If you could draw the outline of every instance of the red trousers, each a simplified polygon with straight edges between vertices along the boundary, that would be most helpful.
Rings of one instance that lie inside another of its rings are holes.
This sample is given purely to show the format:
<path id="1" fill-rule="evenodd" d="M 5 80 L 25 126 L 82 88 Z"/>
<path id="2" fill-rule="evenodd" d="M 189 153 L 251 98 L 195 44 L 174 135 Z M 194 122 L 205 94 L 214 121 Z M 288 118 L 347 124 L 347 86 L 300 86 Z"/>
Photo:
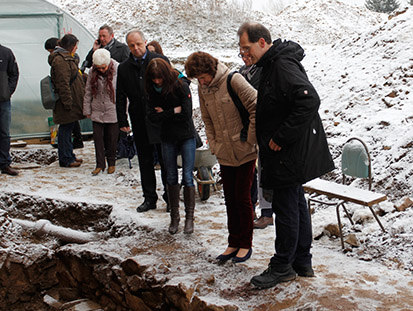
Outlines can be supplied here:
<path id="1" fill-rule="evenodd" d="M 253 227 L 253 210 L 251 200 L 251 188 L 255 166 L 255 159 L 240 166 L 236 167 L 221 165 L 220 167 L 223 184 L 224 194 L 227 213 L 227 222 L 229 234 L 228 241 L 228 245 L 229 247 L 250 249 L 252 245 Z"/>

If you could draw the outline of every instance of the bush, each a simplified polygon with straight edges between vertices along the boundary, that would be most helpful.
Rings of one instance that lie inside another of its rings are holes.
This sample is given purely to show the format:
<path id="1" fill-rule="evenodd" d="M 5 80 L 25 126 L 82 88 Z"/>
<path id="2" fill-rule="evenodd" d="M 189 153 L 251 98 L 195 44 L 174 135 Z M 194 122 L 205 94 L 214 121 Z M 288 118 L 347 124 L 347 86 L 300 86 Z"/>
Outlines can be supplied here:
<path id="1" fill-rule="evenodd" d="M 365 5 L 368 9 L 375 12 L 384 13 L 388 13 L 392 12 L 398 8 L 399 7 L 399 3 L 395 0 L 366 0 Z M 413 0 L 410 0 L 410 2 L 413 2 Z"/>

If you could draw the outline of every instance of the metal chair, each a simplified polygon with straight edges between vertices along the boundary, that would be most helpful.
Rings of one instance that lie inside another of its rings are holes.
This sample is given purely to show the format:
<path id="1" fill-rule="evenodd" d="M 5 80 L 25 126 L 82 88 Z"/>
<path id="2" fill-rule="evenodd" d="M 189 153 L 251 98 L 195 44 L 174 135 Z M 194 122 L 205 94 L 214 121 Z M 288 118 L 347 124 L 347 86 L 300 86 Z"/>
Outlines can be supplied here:
<path id="1" fill-rule="evenodd" d="M 371 158 L 367 146 L 361 139 L 352 137 L 344 144 L 341 157 L 342 181 L 343 185 L 346 185 L 347 176 L 358 178 L 364 178 L 368 179 L 369 187 L 369 192 L 365 191 L 366 197 L 371 193 L 372 180 L 371 165 Z M 337 220 L 340 233 L 341 245 L 344 250 L 344 245 L 339 207 L 342 207 L 352 226 L 354 223 L 344 203 L 351 202 L 363 205 L 368 206 L 373 215 L 383 232 L 385 232 L 384 228 L 372 207 L 372 205 L 377 203 L 386 199 L 386 195 L 382 195 L 373 199 L 359 199 L 360 195 L 356 198 L 350 195 L 346 195 L 342 193 L 334 193 L 334 191 L 328 191 L 310 185 L 306 187 L 304 184 L 305 190 L 313 194 L 308 199 L 308 207 L 311 208 L 311 202 L 315 202 L 328 205 L 336 206 Z M 327 195 L 330 199 L 332 198 L 339 199 L 339 201 L 329 201 L 321 200 L 317 198 L 320 195 Z M 343 189 L 341 185 L 339 189 Z"/>

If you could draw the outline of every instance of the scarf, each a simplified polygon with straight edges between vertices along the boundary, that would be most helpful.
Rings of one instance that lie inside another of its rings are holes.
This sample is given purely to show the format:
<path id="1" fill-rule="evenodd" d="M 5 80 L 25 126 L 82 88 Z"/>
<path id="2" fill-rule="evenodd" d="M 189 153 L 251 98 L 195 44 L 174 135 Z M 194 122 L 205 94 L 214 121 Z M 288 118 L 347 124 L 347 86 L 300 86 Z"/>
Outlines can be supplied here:
<path id="1" fill-rule="evenodd" d="M 102 73 L 93 66 L 92 72 L 91 75 L 91 83 L 92 95 L 95 99 L 96 98 L 98 91 L 98 81 L 99 77 L 103 77 L 104 81 L 104 89 L 103 91 L 108 93 L 113 103 L 115 104 L 115 92 L 113 86 L 113 78 L 115 71 L 113 62 L 111 61 L 105 73 Z"/>

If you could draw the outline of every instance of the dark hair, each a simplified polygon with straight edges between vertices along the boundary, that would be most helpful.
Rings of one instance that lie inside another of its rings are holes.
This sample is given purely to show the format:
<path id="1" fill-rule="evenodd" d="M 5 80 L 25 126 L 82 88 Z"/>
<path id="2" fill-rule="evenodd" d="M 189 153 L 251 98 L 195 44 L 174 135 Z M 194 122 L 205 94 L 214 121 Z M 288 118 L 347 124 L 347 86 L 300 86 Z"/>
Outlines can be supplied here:
<path id="1" fill-rule="evenodd" d="M 145 75 L 145 88 L 147 93 L 150 94 L 152 93 L 154 89 L 153 87 L 154 83 L 153 83 L 152 79 L 156 79 L 160 78 L 163 79 L 162 94 L 165 95 L 169 93 L 173 93 L 173 92 L 177 85 L 176 82 L 180 86 L 182 82 L 178 78 L 179 72 L 172 68 L 172 67 L 168 62 L 161 58 L 153 58 L 149 63 L 146 70 Z"/>
<path id="2" fill-rule="evenodd" d="M 66 34 L 58 41 L 58 45 L 64 49 L 70 52 L 71 52 L 78 42 L 79 41 L 76 36 L 75 36 L 72 34 Z"/>
<path id="3" fill-rule="evenodd" d="M 217 71 L 218 59 L 207 53 L 199 51 L 200 52 L 195 52 L 190 55 L 187 59 L 185 63 L 185 72 L 189 78 L 194 78 L 202 74 L 208 74 L 214 77 Z"/>
<path id="4" fill-rule="evenodd" d="M 152 42 L 147 43 L 147 46 L 153 46 L 155 50 L 155 53 L 162 55 L 164 55 L 163 52 L 161 45 L 160 46 L 159 42 L 155 41 L 150 41 Z"/>
<path id="5" fill-rule="evenodd" d="M 55 49 L 55 48 L 58 44 L 59 39 L 55 37 L 50 37 L 52 38 L 47 39 L 44 44 L 44 48 L 47 50 L 51 50 Z"/>
<path id="6" fill-rule="evenodd" d="M 258 42 L 260 38 L 264 39 L 266 43 L 271 44 L 272 42 L 271 35 L 268 29 L 261 24 L 252 22 L 247 22 L 242 24 L 239 28 L 236 34 L 240 37 L 246 32 L 248 36 L 249 41 L 252 43 Z"/>
<path id="7" fill-rule="evenodd" d="M 113 33 L 113 28 L 106 24 L 102 25 L 99 29 L 99 31 L 102 30 L 106 29 L 108 31 L 109 35 L 112 35 Z"/>

